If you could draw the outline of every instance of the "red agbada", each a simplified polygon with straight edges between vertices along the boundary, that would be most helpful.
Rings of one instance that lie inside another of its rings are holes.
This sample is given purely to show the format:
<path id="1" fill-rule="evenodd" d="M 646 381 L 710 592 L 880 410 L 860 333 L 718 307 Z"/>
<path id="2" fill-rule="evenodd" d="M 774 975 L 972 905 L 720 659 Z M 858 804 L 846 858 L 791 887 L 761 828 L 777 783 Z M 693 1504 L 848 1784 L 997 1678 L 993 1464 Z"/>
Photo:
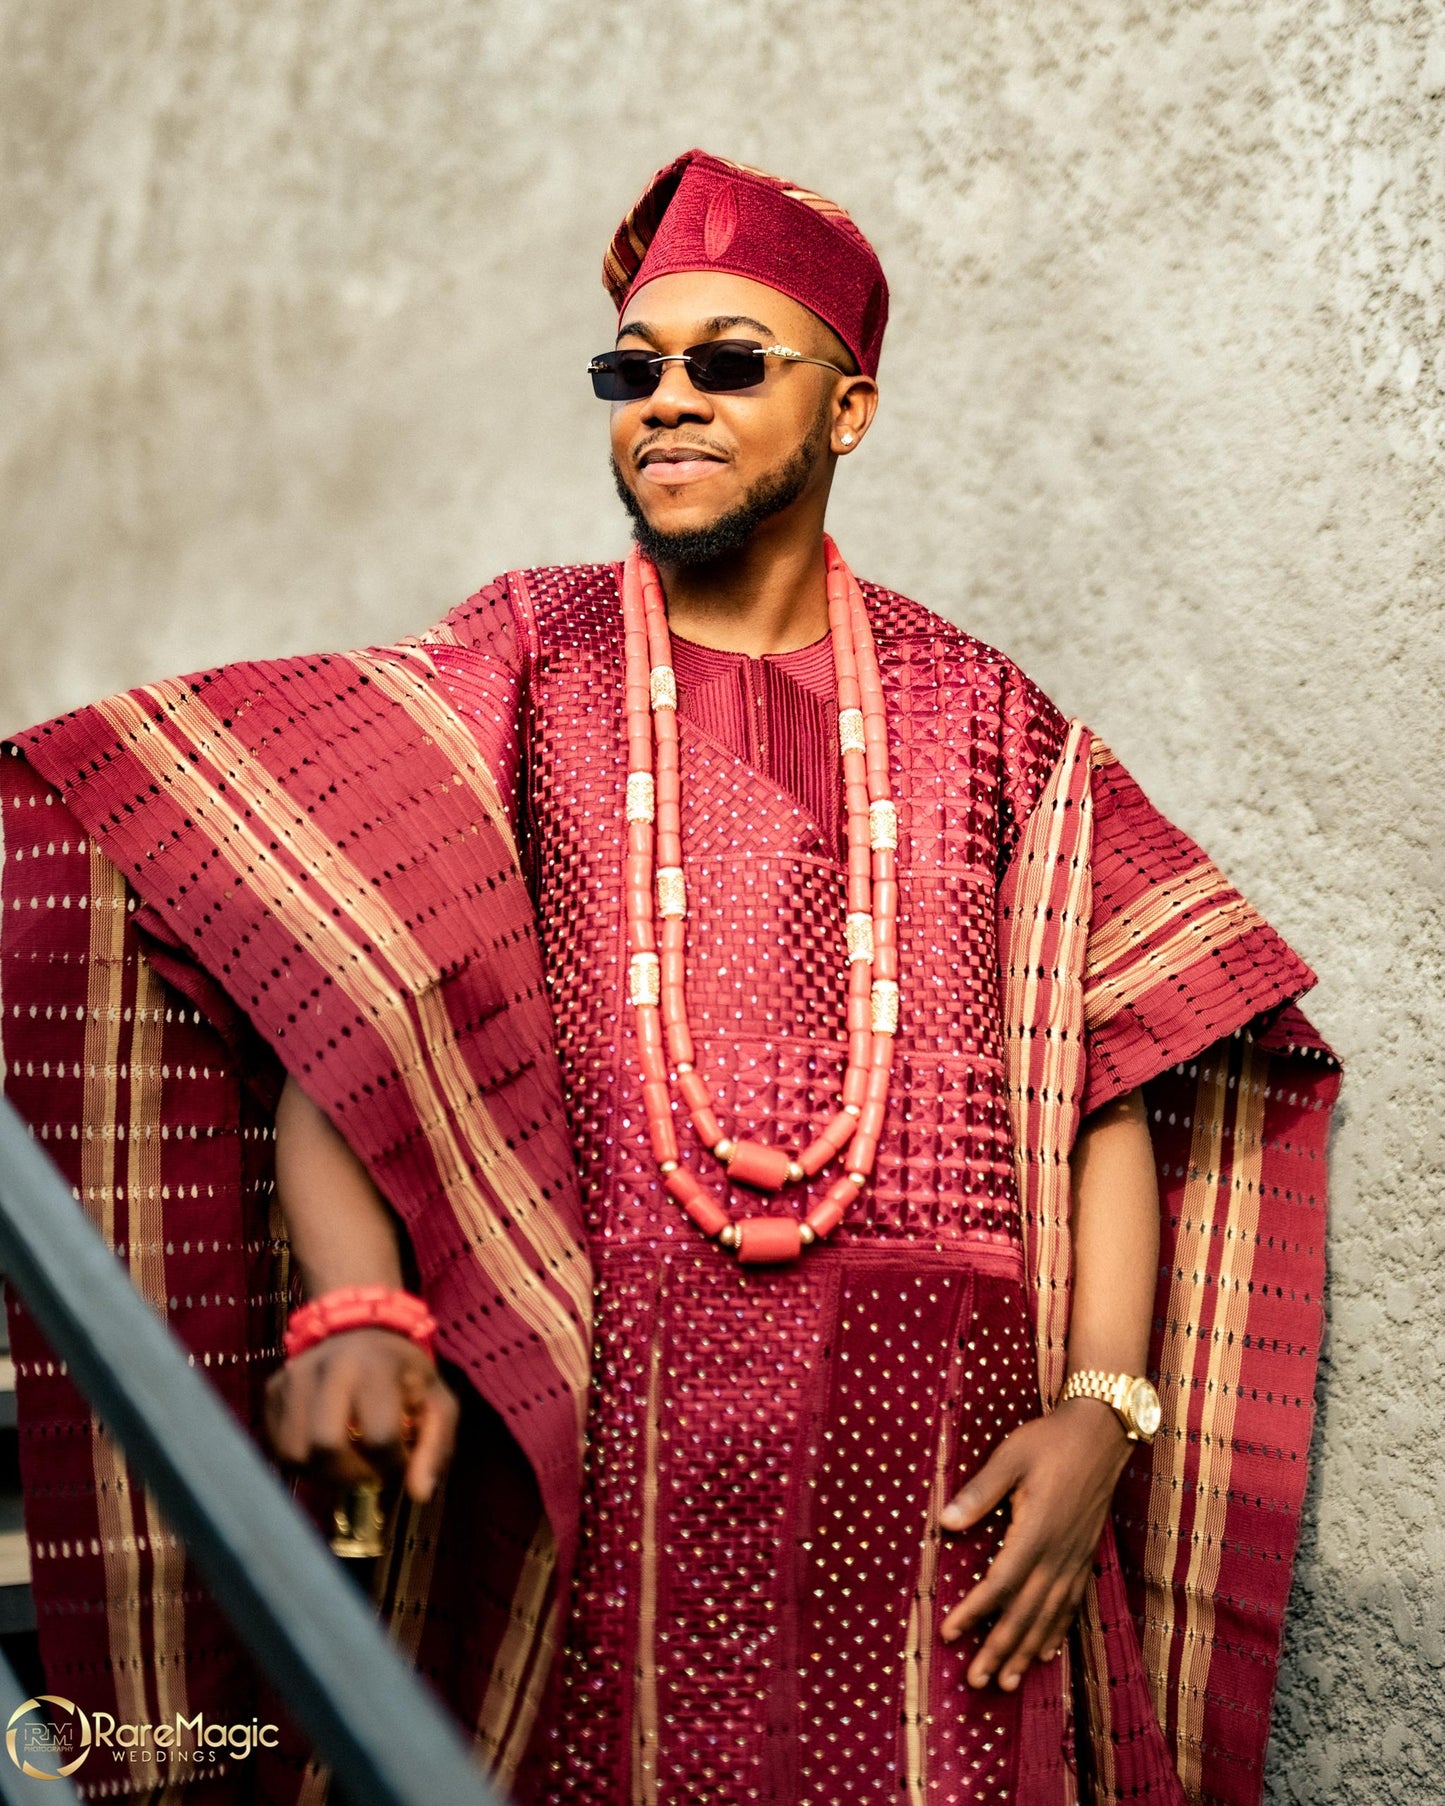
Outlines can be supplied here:
<path id="1" fill-rule="evenodd" d="M 238 665 L 129 692 L 15 738 L 4 763 L 3 1016 L 8 1089 L 149 1301 L 253 1429 L 291 1283 L 271 1197 L 269 1110 L 288 1071 L 340 1127 L 400 1216 L 466 1412 L 456 1464 L 436 1502 L 395 1512 L 378 1609 L 520 1799 L 884 1801 L 1256 1800 L 1304 1479 L 1321 1322 L 1324 1136 L 1338 1070 L 1293 1004 L 1312 976 L 1194 845 L 1159 816 L 1096 737 L 1062 717 L 1006 660 L 914 602 L 864 584 L 887 705 L 898 849 L 901 1015 L 888 1120 L 870 1183 L 829 1241 L 789 1266 L 744 1268 L 697 1232 L 663 1191 L 647 1142 L 624 971 L 621 567 L 510 572 L 421 640 L 363 653 Z M 801 1136 L 834 1107 L 846 1053 L 837 726 L 827 644 L 753 660 L 676 642 L 689 903 L 688 1006 L 699 1060 L 737 1132 Z M 1165 1429 L 1127 1471 L 1070 1652 L 1010 1696 L 963 1686 L 973 1644 L 943 1645 L 936 1625 L 992 1554 L 997 1528 L 941 1537 L 937 1509 L 1004 1433 L 1052 1401 L 1062 1379 L 1070 1280 L 1068 1154 L 1082 1113 L 1144 1084 L 1160 1177 L 1162 1250 L 1152 1353 Z M 55 1691 L 117 1717 L 246 1719 L 264 1706 L 184 1554 L 24 1315 L 11 1309 L 41 1644 Z M 208 1771 L 209 1798 L 321 1799 L 326 1780 L 293 1749 Z M 682 1132 L 683 1158 L 718 1187 L 716 1164 Z M 86 1781 L 134 1787 L 91 1756 Z"/>

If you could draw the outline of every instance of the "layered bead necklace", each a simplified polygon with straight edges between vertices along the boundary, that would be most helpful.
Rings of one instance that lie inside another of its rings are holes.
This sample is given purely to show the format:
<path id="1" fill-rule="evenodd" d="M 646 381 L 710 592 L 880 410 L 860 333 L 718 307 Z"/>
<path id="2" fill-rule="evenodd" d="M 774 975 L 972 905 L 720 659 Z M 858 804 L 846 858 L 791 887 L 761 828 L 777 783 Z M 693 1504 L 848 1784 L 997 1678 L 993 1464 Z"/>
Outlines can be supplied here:
<path id="1" fill-rule="evenodd" d="M 881 679 L 861 590 L 830 539 L 825 541 L 828 618 L 836 674 L 847 837 L 846 945 L 849 974 L 847 1009 L 848 1053 L 839 1108 L 801 1151 L 724 1134 L 707 1081 L 696 1068 L 685 995 L 687 890 L 682 861 L 677 687 L 663 594 L 655 567 L 634 548 L 624 568 L 625 706 L 628 746 L 624 882 L 629 946 L 628 1001 L 634 1007 L 650 1143 L 667 1191 L 700 1230 L 746 1262 L 790 1261 L 831 1233 L 867 1182 L 882 1132 L 899 1011 L 896 865 L 897 819 L 889 788 L 887 740 Z M 732 1219 L 709 1187 L 681 1164 L 671 1104 L 670 1062 L 695 1135 L 732 1180 L 767 1194 L 804 1183 L 841 1156 L 843 1172 L 804 1216 L 766 1214 Z"/>

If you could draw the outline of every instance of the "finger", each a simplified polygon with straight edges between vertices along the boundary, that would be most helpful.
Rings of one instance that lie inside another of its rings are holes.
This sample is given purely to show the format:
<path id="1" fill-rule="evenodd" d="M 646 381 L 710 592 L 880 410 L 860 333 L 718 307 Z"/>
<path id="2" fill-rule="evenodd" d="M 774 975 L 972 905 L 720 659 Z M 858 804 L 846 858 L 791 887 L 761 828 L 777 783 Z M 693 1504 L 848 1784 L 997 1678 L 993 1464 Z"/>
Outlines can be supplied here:
<path id="1" fill-rule="evenodd" d="M 1042 1552 L 1033 1539 L 1021 1534 L 1016 1524 L 1006 1536 L 1002 1546 L 983 1576 L 945 1617 L 940 1627 L 945 1639 L 951 1641 L 991 1617 L 1007 1610 L 1031 1576 Z"/>
<path id="2" fill-rule="evenodd" d="M 306 1378 L 283 1368 L 268 1384 L 265 1400 L 268 1432 L 275 1456 L 283 1466 L 296 1467 L 305 1466 L 310 1454 L 309 1407 L 310 1383 Z"/>
<path id="3" fill-rule="evenodd" d="M 1012 1650 L 1001 1660 L 998 1670 L 998 1685 L 1005 1691 L 1012 1691 L 1020 1685 L 1028 1669 L 1057 1633 L 1061 1610 L 1066 1606 L 1070 1588 L 1069 1578 L 1055 1582 L 1044 1597 L 1032 1622 L 1023 1632 Z"/>
<path id="4" fill-rule="evenodd" d="M 457 1402 L 448 1389 L 437 1386 L 422 1408 L 416 1439 L 407 1465 L 404 1484 L 407 1492 L 417 1503 L 426 1503 L 433 1495 L 440 1476 L 449 1462 L 454 1444 L 458 1410 Z"/>
<path id="5" fill-rule="evenodd" d="M 1018 1464 L 1006 1441 L 994 1453 L 987 1462 L 943 1508 L 940 1514 L 940 1524 L 945 1530 L 958 1531 L 968 1529 L 1001 1504 L 1016 1484 L 1019 1476 Z"/>
<path id="6" fill-rule="evenodd" d="M 309 1412 L 309 1461 L 338 1481 L 349 1484 L 382 1477 L 361 1455 L 350 1434 L 354 1407 L 354 1371 L 347 1361 L 335 1361 L 319 1376 Z"/>
<path id="7" fill-rule="evenodd" d="M 1005 1668 L 1033 1629 L 1052 1590 L 1053 1576 L 1040 1571 L 1030 1578 L 1007 1611 L 1003 1613 L 970 1664 L 967 1675 L 968 1684 L 976 1688 L 984 1687 Z"/>
<path id="8" fill-rule="evenodd" d="M 1090 1571 L 1087 1567 L 1083 1572 L 1073 1580 L 1044 1640 L 1041 1659 L 1048 1661 L 1055 1659 L 1061 1650 L 1076 1619 L 1087 1587 Z"/>
<path id="9" fill-rule="evenodd" d="M 353 1443 L 373 1466 L 384 1472 L 395 1472 L 405 1461 L 403 1437 L 403 1402 L 400 1388 L 387 1377 L 372 1374 L 365 1384 L 356 1383 L 351 1386 Z"/>

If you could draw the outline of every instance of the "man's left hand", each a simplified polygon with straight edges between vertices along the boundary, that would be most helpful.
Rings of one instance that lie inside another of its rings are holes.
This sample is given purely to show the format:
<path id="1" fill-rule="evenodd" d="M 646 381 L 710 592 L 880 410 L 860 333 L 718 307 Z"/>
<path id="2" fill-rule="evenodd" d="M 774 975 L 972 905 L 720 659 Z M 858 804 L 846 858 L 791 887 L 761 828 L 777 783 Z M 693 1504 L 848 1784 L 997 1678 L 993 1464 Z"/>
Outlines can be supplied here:
<path id="1" fill-rule="evenodd" d="M 1056 1656 L 1077 1609 L 1092 1569 L 1114 1488 L 1134 1446 L 1112 1408 L 1100 1401 L 1079 1397 L 1020 1427 L 1000 1444 L 985 1465 L 944 1508 L 939 1520 L 944 1531 L 967 1530 L 1008 1499 L 1012 1518 L 1002 1546 L 982 1580 L 942 1619 L 941 1635 L 950 1642 L 997 1613 L 997 1621 L 967 1671 L 968 1684 L 980 1689 L 996 1678 L 1005 1691 L 1017 1688 L 1032 1661 Z"/>

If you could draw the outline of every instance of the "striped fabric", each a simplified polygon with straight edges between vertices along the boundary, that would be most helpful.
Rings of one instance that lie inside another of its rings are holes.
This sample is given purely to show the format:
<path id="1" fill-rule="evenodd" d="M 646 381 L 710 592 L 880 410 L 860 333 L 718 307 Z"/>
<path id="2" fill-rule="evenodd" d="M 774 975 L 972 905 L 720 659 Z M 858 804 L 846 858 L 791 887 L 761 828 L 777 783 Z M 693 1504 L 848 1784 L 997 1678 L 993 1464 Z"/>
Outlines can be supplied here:
<path id="1" fill-rule="evenodd" d="M 1001 895 L 1004 1002 L 1020 1191 L 1036 1301 L 1040 1397 L 1050 1408 L 1064 1380 L 1070 1273 L 1068 1155 L 1083 1113 L 1144 1084 L 1161 1187 L 1162 1243 L 1151 1361 L 1165 1416 L 1153 1449 L 1130 1465 L 1073 1643 L 1087 1702 L 1086 1778 L 1096 1798 L 1213 1801 L 1245 1806 L 1258 1802 L 1282 1625 L 1303 1500 L 1322 1322 L 1325 1144 L 1339 1068 L 1292 1002 L 1314 978 L 1194 844 L 1158 814 L 1104 746 L 1073 722 L 1058 766 L 1025 834 Z"/>
<path id="2" fill-rule="evenodd" d="M 405 1220 L 443 1355 L 460 1370 L 471 1419 L 441 1503 L 398 1515 L 384 1612 L 505 1777 L 522 1756 L 547 1679 L 576 1536 L 582 1422 L 590 1367 L 591 1279 L 528 898 L 501 794 L 422 646 L 376 654 L 242 666 L 132 692 L 40 729 L 0 762 L 5 823 L 3 1011 L 9 1091 L 143 1291 L 258 1434 L 262 1383 L 275 1361 L 288 1278 L 271 1206 L 268 1110 L 288 1069 L 340 1127 Z M 50 1683 L 93 1709 L 154 1721 L 178 1701 L 235 1719 L 255 1694 L 233 1644 L 119 1454 L 13 1302 L 12 1325 L 37 1610 Z M 139 1773 L 103 1776 L 97 1752 L 85 1781 L 137 1785 Z M 301 1783 L 294 1766 L 266 1782 L 277 1800 Z"/>

